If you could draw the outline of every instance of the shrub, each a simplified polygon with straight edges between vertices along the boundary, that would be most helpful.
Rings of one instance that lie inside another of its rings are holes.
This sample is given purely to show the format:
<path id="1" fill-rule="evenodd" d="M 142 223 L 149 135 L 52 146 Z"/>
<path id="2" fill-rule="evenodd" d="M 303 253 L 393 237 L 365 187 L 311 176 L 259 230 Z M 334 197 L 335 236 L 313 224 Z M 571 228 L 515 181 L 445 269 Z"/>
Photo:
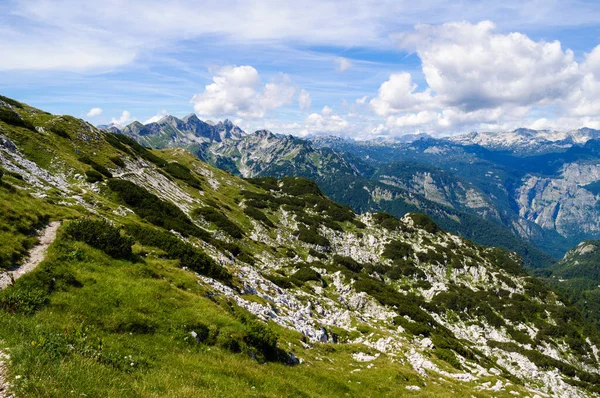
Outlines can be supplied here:
<path id="1" fill-rule="evenodd" d="M 0 95 L 0 100 L 12 106 L 22 109 L 23 107 L 23 105 L 19 102 L 11 98 Z"/>
<path id="2" fill-rule="evenodd" d="M 218 264 L 202 251 L 188 243 L 182 241 L 171 233 L 159 231 L 134 224 L 128 224 L 125 228 L 135 239 L 143 245 L 158 247 L 166 252 L 168 258 L 179 260 L 180 266 L 210 277 L 229 283 L 231 280 L 231 276 L 227 270 Z"/>
<path id="3" fill-rule="evenodd" d="M 211 207 L 203 207 L 195 209 L 192 213 L 195 216 L 199 216 L 210 222 L 215 224 L 218 228 L 224 231 L 234 238 L 241 239 L 244 235 L 244 234 L 241 228 L 231 221 L 222 213 L 215 209 Z"/>
<path id="4" fill-rule="evenodd" d="M 201 183 L 196 177 L 191 174 L 191 170 L 187 167 L 177 162 L 170 162 L 162 169 L 167 173 L 173 177 L 181 180 L 186 182 L 191 186 L 197 189 L 201 189 Z"/>
<path id="5" fill-rule="evenodd" d="M 12 110 L 6 108 L 0 107 L 0 120 L 8 124 L 13 126 L 22 127 L 26 128 L 35 132 L 36 130 L 34 125 L 30 122 L 21 118 L 21 116 L 16 112 Z"/>
<path id="6" fill-rule="evenodd" d="M 112 257 L 117 258 L 130 258 L 132 255 L 131 247 L 134 243 L 132 239 L 121 234 L 120 230 L 106 221 L 93 220 L 85 218 L 69 223 L 66 228 L 66 233 L 72 238 L 76 240 L 82 241 L 91 246 L 101 250 Z"/>
<path id="7" fill-rule="evenodd" d="M 102 174 L 93 169 L 85 172 L 86 177 L 86 181 L 90 183 L 95 183 L 103 180 L 103 178 Z"/>
<path id="8" fill-rule="evenodd" d="M 322 260 L 327 259 L 327 255 L 324 254 L 317 251 L 312 248 L 310 248 L 308 254 L 314 257 L 316 257 Z"/>
<path id="9" fill-rule="evenodd" d="M 289 278 L 283 276 L 275 275 L 267 275 L 264 277 L 278 286 L 284 289 L 288 289 L 293 287 L 293 285 Z"/>
<path id="10" fill-rule="evenodd" d="M 299 224 L 299 228 L 297 233 L 298 239 L 306 243 L 312 244 L 324 247 L 330 247 L 330 241 L 326 238 L 318 234 L 316 230 L 307 228 Z"/>
<path id="11" fill-rule="evenodd" d="M 409 213 L 408 215 L 412 220 L 415 226 L 424 230 L 430 233 L 435 233 L 441 230 L 439 228 L 432 219 L 426 215 L 421 213 Z"/>
<path id="12" fill-rule="evenodd" d="M 168 230 L 174 230 L 185 236 L 192 235 L 207 241 L 212 241 L 212 236 L 207 232 L 198 227 L 188 218 L 186 214 L 173 204 L 162 200 L 145 189 L 131 182 L 125 180 L 111 179 L 108 183 L 109 188 L 113 191 L 142 218 L 153 224 Z"/>
<path id="13" fill-rule="evenodd" d="M 359 263 L 350 257 L 342 256 L 338 255 L 334 255 L 333 260 L 336 265 L 342 266 L 350 270 L 350 271 L 358 273 L 359 272 L 363 269 L 363 265 Z"/>
<path id="14" fill-rule="evenodd" d="M 288 194 L 292 196 L 299 196 L 309 194 L 320 196 L 324 196 L 317 184 L 313 181 L 309 179 L 302 177 L 287 177 L 280 180 L 281 184 L 282 184 L 281 189 L 283 192 Z"/>
<path id="15" fill-rule="evenodd" d="M 375 223 L 391 231 L 398 229 L 401 225 L 400 220 L 390 214 L 383 212 L 373 214 L 373 218 Z"/>
<path id="16" fill-rule="evenodd" d="M 250 217 L 260 222 L 269 227 L 276 227 L 273 223 L 262 211 L 255 207 L 249 206 L 248 206 L 244 209 L 244 213 Z"/>
<path id="17" fill-rule="evenodd" d="M 112 156 L 109 158 L 112 163 L 119 167 L 125 168 L 124 167 L 126 166 L 124 161 L 118 156 Z"/>
<path id="18" fill-rule="evenodd" d="M 71 138 L 67 131 L 64 128 L 64 127 L 56 125 L 54 125 L 49 128 L 49 129 L 51 132 L 59 136 L 70 140 Z"/>
<path id="19" fill-rule="evenodd" d="M 412 256 L 413 250 L 410 244 L 396 240 L 393 240 L 385 246 L 383 253 L 382 252 L 383 257 L 393 260 L 403 259 L 403 258 Z"/>
<path id="20" fill-rule="evenodd" d="M 293 282 L 299 286 L 303 285 L 305 282 L 312 281 L 321 281 L 321 275 L 310 267 L 302 267 L 291 276 L 290 278 Z"/>
<path id="21" fill-rule="evenodd" d="M 108 142 L 114 147 L 123 151 L 131 154 L 135 154 L 144 159 L 161 167 L 167 166 L 168 162 L 154 154 L 150 151 L 135 141 L 125 135 L 112 133 L 106 133 L 105 137 Z M 124 145 L 128 145 L 131 149 L 129 149 Z"/>

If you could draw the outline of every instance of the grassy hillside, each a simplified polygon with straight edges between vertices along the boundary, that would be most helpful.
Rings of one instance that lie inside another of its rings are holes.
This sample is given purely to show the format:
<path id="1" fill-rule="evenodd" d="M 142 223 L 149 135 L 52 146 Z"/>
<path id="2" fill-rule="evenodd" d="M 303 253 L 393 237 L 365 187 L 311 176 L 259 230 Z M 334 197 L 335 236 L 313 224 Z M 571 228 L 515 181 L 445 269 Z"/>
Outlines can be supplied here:
<path id="1" fill-rule="evenodd" d="M 8 237 L 1 246 L 14 267 L 35 241 L 33 231 L 51 220 L 63 221 L 57 237 L 40 266 L 0 293 L 0 350 L 10 354 L 8 377 L 17 396 L 303 396 L 496 396 L 533 395 L 529 391 L 585 396 L 597 392 L 600 379 L 597 353 L 600 337 L 577 309 L 567 306 L 560 296 L 523 272 L 520 257 L 503 250 L 480 247 L 444 231 L 424 215 L 411 213 L 400 219 L 384 213 L 360 215 L 328 199 L 314 182 L 304 178 L 269 178 L 245 180 L 209 166 L 184 150 L 149 151 L 123 136 L 103 133 L 77 119 L 53 115 L 2 100 L 3 117 L 0 122 L 0 159 L 3 169 L 0 204 L 15 209 L 10 214 L 24 226 L 16 229 L 11 219 L 0 215 L 0 229 Z"/>

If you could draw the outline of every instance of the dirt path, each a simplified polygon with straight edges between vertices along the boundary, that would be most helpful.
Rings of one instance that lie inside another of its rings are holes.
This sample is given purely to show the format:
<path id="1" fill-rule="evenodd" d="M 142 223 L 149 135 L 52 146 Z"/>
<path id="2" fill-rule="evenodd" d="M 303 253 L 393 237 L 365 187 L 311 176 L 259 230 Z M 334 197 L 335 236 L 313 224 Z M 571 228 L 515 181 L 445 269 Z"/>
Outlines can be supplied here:
<path id="1" fill-rule="evenodd" d="M 44 259 L 46 254 L 47 248 L 54 242 L 60 222 L 51 222 L 40 235 L 39 243 L 30 250 L 28 259 L 20 266 L 13 270 L 0 274 L 0 290 L 4 289 L 12 283 L 12 281 L 17 279 L 36 268 Z M 10 358 L 8 354 L 0 349 L 0 398 L 13 398 L 14 396 L 9 392 L 10 386 L 5 377 L 6 371 L 6 364 Z"/>
<path id="2" fill-rule="evenodd" d="M 3 273 L 0 276 L 0 291 L 11 284 L 11 276 L 15 280 L 36 268 L 40 263 L 44 260 L 48 246 L 54 242 L 59 225 L 60 227 L 60 222 L 54 222 L 50 223 L 41 234 L 39 243 L 30 250 L 28 259 L 20 266 L 14 270 Z"/>

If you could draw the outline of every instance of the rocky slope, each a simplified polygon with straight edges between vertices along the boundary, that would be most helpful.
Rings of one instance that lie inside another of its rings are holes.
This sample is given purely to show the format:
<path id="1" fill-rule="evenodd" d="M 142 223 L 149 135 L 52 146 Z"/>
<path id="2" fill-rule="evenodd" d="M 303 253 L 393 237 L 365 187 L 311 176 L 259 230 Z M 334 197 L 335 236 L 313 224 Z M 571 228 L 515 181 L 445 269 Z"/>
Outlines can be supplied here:
<path id="1" fill-rule="evenodd" d="M 205 393 L 248 395 L 255 389 L 264 396 L 276 396 L 291 390 L 306 396 L 387 395 L 566 396 L 593 396 L 600 381 L 599 334 L 557 294 L 523 272 L 521 261 L 515 254 L 498 249 L 480 247 L 444 231 L 423 214 L 410 213 L 399 219 L 383 213 L 357 215 L 350 209 L 330 201 L 310 179 L 298 178 L 243 180 L 203 163 L 184 150 L 149 151 L 123 136 L 104 133 L 77 119 L 50 115 L 18 103 L 1 101 L 0 160 L 3 172 L 0 198 L 5 207 L 17 195 L 50 218 L 71 218 L 49 250 L 50 259 L 0 295 L 2 347 L 11 351 L 11 380 L 18 395 L 64 395 L 70 390 L 77 394 L 108 395 L 117 389 L 123 395 L 200 395 Z M 18 240 L 29 232 L 24 228 L 10 233 Z M 38 324 L 35 332 L 14 325 Z M 28 208 L 17 208 L 16 212 L 24 218 Z M 105 344 L 87 343 L 92 336 Z"/>
<path id="2" fill-rule="evenodd" d="M 455 232 L 480 244 L 496 245 L 516 251 L 525 257 L 526 262 L 532 266 L 549 265 L 553 260 L 540 250 L 514 236 L 512 231 L 517 229 L 506 219 L 506 212 L 496 205 L 497 198 L 486 194 L 475 185 L 452 176 L 450 172 L 422 165 L 411 165 L 412 170 L 393 170 L 394 164 L 381 166 L 381 170 L 377 170 L 368 163 L 338 149 L 315 146 L 314 142 L 264 131 L 258 131 L 238 139 L 229 139 L 199 146 L 182 145 L 210 164 L 242 177 L 276 176 L 281 177 L 290 175 L 307 177 L 315 180 L 328 196 L 339 202 L 350 206 L 357 211 L 386 211 L 400 217 L 410 211 L 419 211 L 428 214 L 447 230 Z M 148 141 L 126 132 L 129 136 L 144 144 Z M 444 177 L 431 180 L 422 173 Z M 414 178 L 408 175 L 412 171 L 421 176 Z M 454 181 L 450 188 L 443 185 L 450 180 Z M 535 223 L 529 221 L 528 229 L 534 229 Z M 518 225 L 519 231 L 525 228 Z M 338 139 L 333 141 L 346 142 Z"/>

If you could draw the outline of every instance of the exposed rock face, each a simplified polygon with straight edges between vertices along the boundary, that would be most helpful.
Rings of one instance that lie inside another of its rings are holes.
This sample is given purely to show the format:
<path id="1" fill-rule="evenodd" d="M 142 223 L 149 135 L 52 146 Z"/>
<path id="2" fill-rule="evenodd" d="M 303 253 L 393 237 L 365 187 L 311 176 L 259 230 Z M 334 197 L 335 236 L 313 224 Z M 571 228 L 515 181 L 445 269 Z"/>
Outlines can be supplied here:
<path id="1" fill-rule="evenodd" d="M 592 182 L 600 180 L 600 161 L 596 164 L 583 164 L 577 163 L 565 164 L 561 169 L 559 175 L 553 178 L 528 175 L 523 178 L 521 186 L 516 189 L 516 201 L 519 206 L 519 215 L 526 220 L 533 221 L 544 229 L 555 230 L 565 237 L 586 235 L 593 236 L 600 233 L 600 209 L 597 205 L 600 197 L 583 187 Z"/>
<path id="2" fill-rule="evenodd" d="M 214 124 L 207 123 L 201 120 L 194 114 L 190 114 L 181 119 L 175 117 L 170 115 L 164 117 L 158 121 L 145 125 L 136 121 L 125 127 L 120 132 L 129 136 L 148 146 L 164 148 L 169 147 L 186 147 L 203 143 L 220 142 L 226 139 L 240 139 L 245 133 L 238 127 L 228 120 Z"/>

